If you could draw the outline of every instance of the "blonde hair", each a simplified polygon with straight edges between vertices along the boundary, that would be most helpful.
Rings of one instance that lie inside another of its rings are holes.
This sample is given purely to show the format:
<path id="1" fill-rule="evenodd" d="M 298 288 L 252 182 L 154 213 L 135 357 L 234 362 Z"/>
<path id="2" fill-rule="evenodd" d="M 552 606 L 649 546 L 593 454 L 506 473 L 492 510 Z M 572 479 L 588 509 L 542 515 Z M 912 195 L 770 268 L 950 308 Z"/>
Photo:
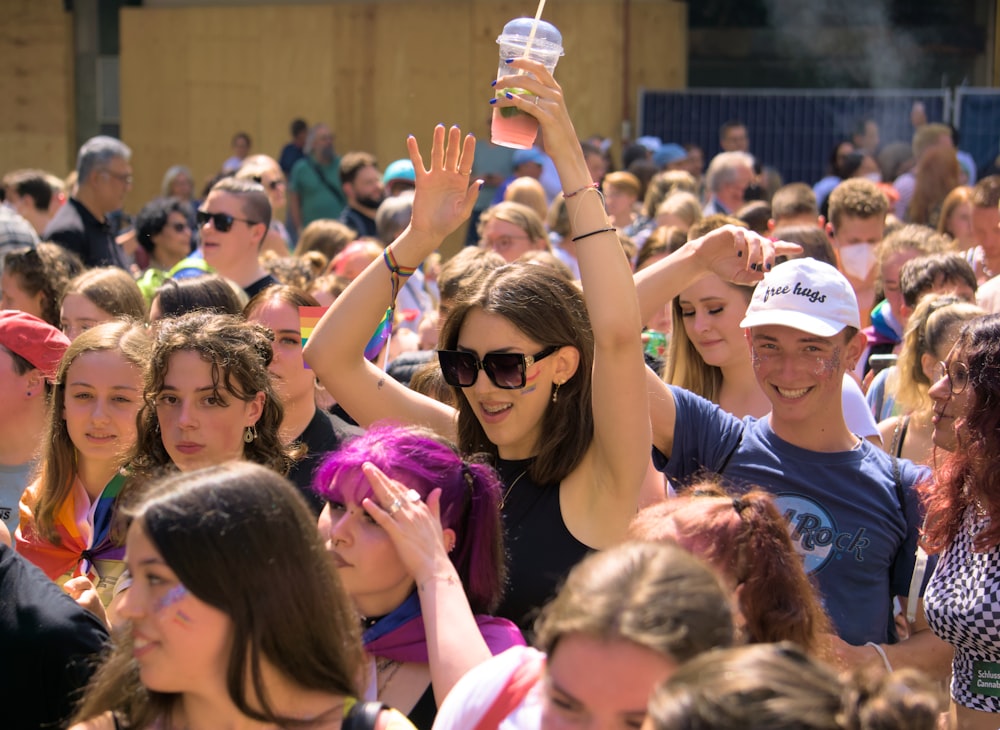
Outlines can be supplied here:
<path id="1" fill-rule="evenodd" d="M 510 183 L 504 193 L 504 201 L 520 203 L 532 209 L 542 220 L 546 219 L 548 212 L 547 200 L 544 189 L 537 179 L 530 177 L 518 177 Z"/>
<path id="2" fill-rule="evenodd" d="M 922 356 L 929 353 L 934 359 L 947 341 L 956 339 L 961 324 L 987 313 L 979 307 L 950 295 L 939 296 L 931 295 L 925 297 L 918 303 L 909 320 L 896 368 L 889 377 L 887 386 L 895 391 L 895 400 L 905 413 L 928 410 L 932 404 L 928 394 L 932 383 L 923 370 Z"/>

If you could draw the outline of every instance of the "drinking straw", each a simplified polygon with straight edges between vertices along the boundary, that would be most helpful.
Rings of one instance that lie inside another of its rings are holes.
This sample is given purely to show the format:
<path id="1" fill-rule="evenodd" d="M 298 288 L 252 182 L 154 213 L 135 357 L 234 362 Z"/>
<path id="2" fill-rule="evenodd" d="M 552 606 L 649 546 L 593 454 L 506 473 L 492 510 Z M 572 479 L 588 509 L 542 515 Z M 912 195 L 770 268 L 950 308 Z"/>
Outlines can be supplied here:
<path id="1" fill-rule="evenodd" d="M 541 16 L 545 5 L 546 0 L 540 0 L 536 12 L 526 44 L 523 56 L 527 58 L 533 43 Z"/>

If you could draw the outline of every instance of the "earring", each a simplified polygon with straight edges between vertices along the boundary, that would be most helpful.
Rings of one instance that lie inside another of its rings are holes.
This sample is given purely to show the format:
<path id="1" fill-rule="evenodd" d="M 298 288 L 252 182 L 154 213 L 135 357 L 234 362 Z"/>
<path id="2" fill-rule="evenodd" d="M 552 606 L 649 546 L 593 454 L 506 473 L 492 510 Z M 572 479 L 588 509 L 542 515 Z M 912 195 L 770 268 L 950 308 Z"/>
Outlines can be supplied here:
<path id="1" fill-rule="evenodd" d="M 552 394 L 551 403 L 557 403 L 558 397 L 558 393 L 562 383 L 556 381 L 555 386 Z"/>
<path id="2" fill-rule="evenodd" d="M 258 434 L 255 425 L 251 425 L 246 427 L 244 432 L 243 437 L 244 442 L 248 444 L 253 442 L 257 437 Z"/>
<path id="3" fill-rule="evenodd" d="M 26 390 L 26 397 L 31 397 L 32 395 L 32 391 L 28 390 L 27 392 Z"/>

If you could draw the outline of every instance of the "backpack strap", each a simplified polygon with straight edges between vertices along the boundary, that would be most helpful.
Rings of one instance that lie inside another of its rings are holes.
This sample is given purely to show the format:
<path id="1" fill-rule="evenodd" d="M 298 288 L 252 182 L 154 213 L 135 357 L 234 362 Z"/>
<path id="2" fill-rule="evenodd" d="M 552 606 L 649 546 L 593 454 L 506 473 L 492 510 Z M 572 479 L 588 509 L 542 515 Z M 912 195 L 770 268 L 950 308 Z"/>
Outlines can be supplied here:
<path id="1" fill-rule="evenodd" d="M 342 730 L 375 730 L 379 715 L 383 710 L 388 709 L 385 704 L 377 701 L 370 701 L 366 702 L 358 702 L 353 705 L 342 723 Z"/>
<path id="2" fill-rule="evenodd" d="M 532 655 L 525 661 L 521 663 L 509 677 L 499 693 L 487 711 L 476 725 L 474 730 L 497 730 L 501 721 L 507 717 L 524 699 L 537 682 L 544 670 L 546 657 L 540 653 Z"/>

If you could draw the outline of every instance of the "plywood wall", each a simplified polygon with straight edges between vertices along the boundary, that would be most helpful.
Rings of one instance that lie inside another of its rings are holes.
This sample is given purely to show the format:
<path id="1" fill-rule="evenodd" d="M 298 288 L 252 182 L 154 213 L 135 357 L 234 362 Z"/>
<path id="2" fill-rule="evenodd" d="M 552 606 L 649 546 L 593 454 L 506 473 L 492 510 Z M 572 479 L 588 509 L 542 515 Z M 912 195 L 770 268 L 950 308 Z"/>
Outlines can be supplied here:
<path id="1" fill-rule="evenodd" d="M 72 18 L 63 8 L 63 0 L 5 0 L 0 6 L 0 134 L 0 172 L 26 167 L 38 167 L 62 176 L 70 170 L 74 160 L 72 115 L 73 109 Z"/>
<path id="2" fill-rule="evenodd" d="M 405 154 L 404 137 L 412 132 L 425 140 L 434 123 L 456 123 L 478 134 L 487 134 L 488 101 L 497 63 L 496 37 L 506 20 L 534 12 L 535 2 L 499 0 L 410 0 L 406 2 L 339 2 L 326 5 L 253 5 L 237 7 L 125 8 L 121 17 L 121 110 L 123 139 L 134 149 L 135 186 L 127 207 L 134 209 L 157 193 L 163 173 L 172 164 L 189 164 L 199 181 L 212 175 L 228 155 L 229 137 L 239 129 L 251 133 L 255 150 L 275 155 L 286 141 L 289 122 L 296 117 L 328 122 L 336 133 L 338 152 L 361 148 L 374 152 L 382 165 Z M 686 6 L 671 0 L 630 0 L 629 25 L 624 25 L 624 0 L 550 0 L 545 15 L 563 32 L 566 55 L 557 71 L 580 135 L 619 136 L 624 109 L 634 116 L 637 87 L 681 88 L 686 77 Z M 629 83 L 622 81 L 626 66 L 632 71 Z"/>

